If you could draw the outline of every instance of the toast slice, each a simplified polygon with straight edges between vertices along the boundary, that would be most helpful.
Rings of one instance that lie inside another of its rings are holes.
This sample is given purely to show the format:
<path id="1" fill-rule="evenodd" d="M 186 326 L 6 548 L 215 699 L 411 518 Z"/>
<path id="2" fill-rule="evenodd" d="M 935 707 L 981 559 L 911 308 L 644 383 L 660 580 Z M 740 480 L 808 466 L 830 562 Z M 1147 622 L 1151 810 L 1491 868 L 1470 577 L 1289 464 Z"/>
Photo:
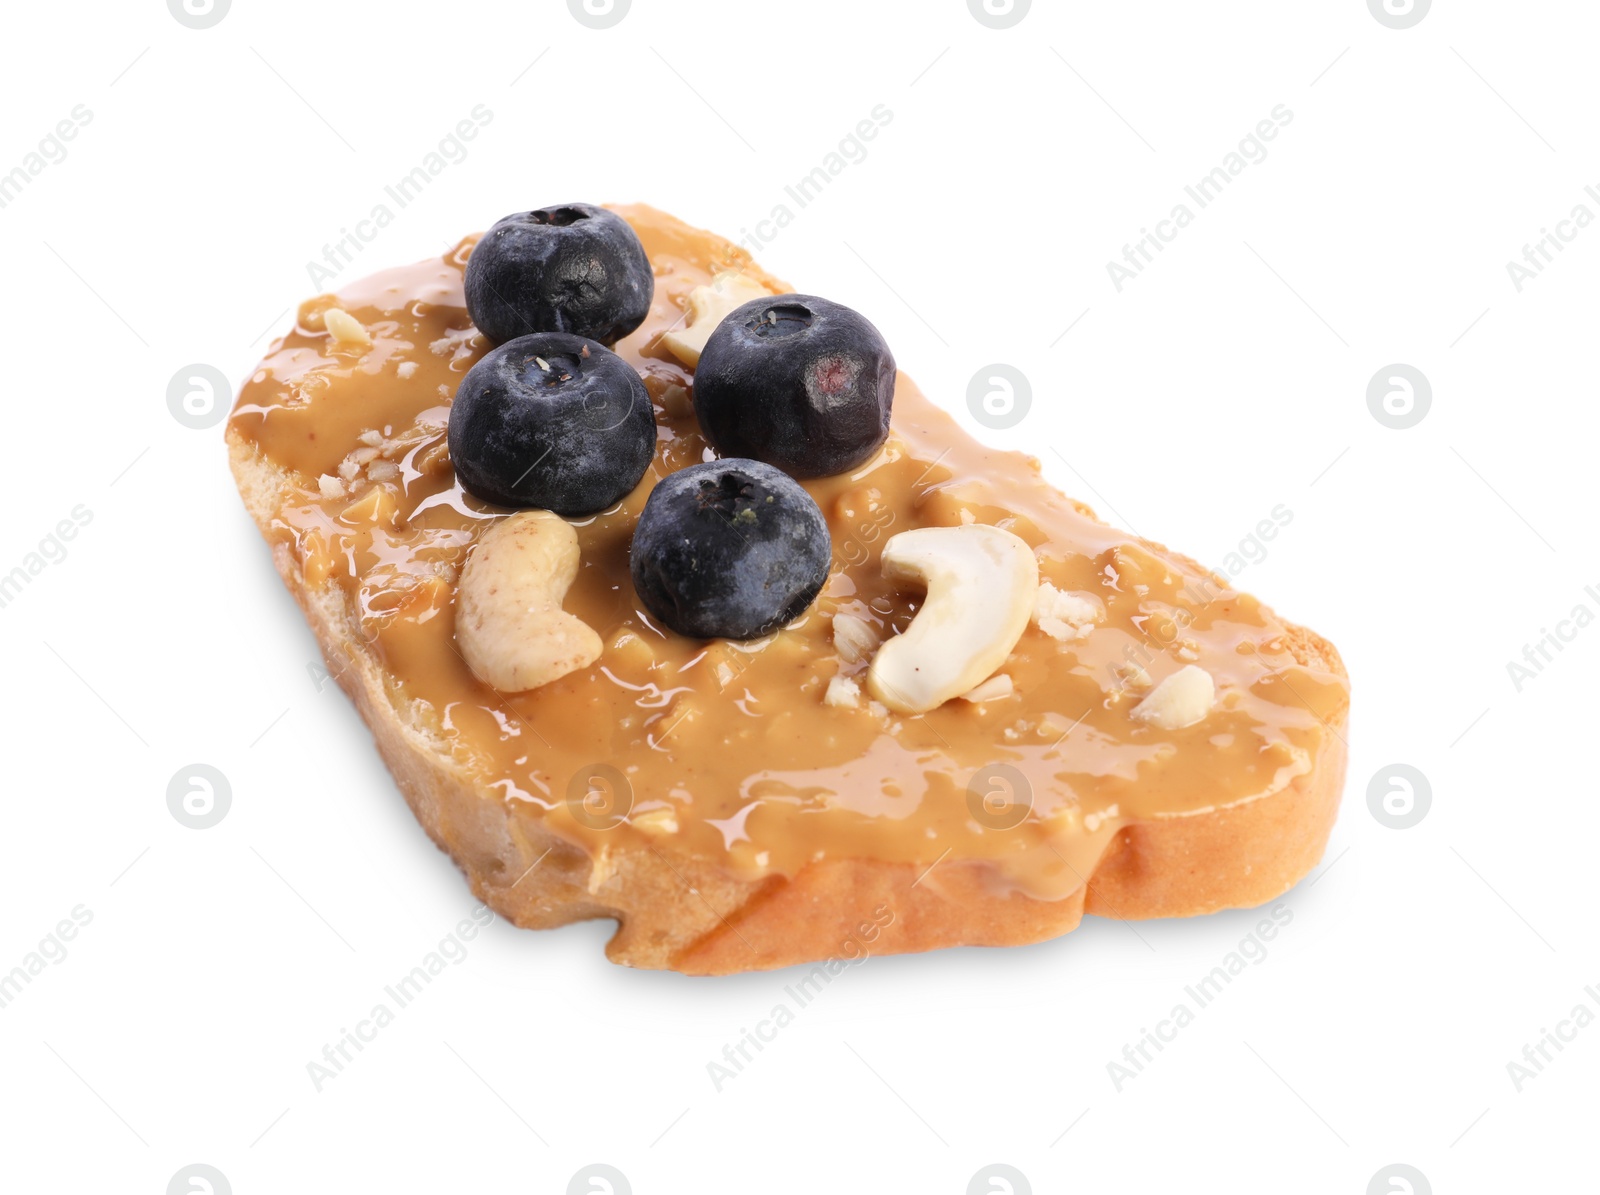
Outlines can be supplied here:
<path id="1" fill-rule="evenodd" d="M 790 290 L 729 243 L 646 207 L 622 207 L 657 269 L 657 299 L 643 327 L 615 347 L 645 375 L 663 432 L 658 464 L 619 509 L 583 523 L 585 576 L 570 594 L 607 644 L 595 667 L 526 696 L 479 691 L 451 640 L 456 573 L 477 531 L 496 516 L 456 488 L 442 439 L 452 384 L 487 347 L 469 326 L 459 288 L 471 237 L 445 258 L 375 277 L 308 303 L 241 394 L 226 436 L 241 495 L 317 638 L 328 668 L 356 704 L 416 818 L 487 905 L 518 926 L 543 929 L 594 917 L 618 921 L 607 955 L 625 965 L 710 975 L 954 946 L 1032 943 L 1073 930 L 1085 912 L 1120 919 L 1187 916 L 1266 902 L 1288 890 L 1320 860 L 1336 815 L 1346 767 L 1347 676 L 1335 648 L 1312 632 L 1285 622 L 1193 560 L 1111 528 L 1046 485 L 1029 458 L 983 449 L 900 375 L 883 470 L 808 486 L 829 515 L 846 582 L 828 584 L 816 610 L 745 658 L 725 645 L 684 644 L 647 626 L 625 581 L 627 533 L 653 480 L 700 457 L 687 397 L 693 374 L 662 345 L 699 288 L 729 269 L 777 294 Z M 915 599 L 867 591 L 889 523 L 861 516 L 877 504 L 907 525 L 1003 522 L 1036 545 L 1042 574 L 1098 607 L 1099 625 L 1039 618 L 1006 664 L 1020 693 L 903 718 L 867 703 L 837 709 L 824 699 L 828 680 L 848 667 L 828 628 L 829 614 L 856 613 L 889 635 L 915 611 Z M 1217 706 L 1209 723 L 1161 734 L 1128 716 L 1163 678 L 1189 665 L 1217 674 Z M 1006 759 L 1031 770 L 1032 790 L 1020 825 L 989 824 L 947 779 Z M 589 735 L 631 789 L 627 809 L 595 827 L 571 798 L 575 741 Z M 930 782 L 912 795 L 851 770 L 852 752 Z M 371 343 L 341 350 L 322 316 L 335 305 L 363 324 Z M 1184 633 L 1151 635 L 1152 620 L 1177 614 Z M 706 780 L 672 787 L 698 765 Z"/>

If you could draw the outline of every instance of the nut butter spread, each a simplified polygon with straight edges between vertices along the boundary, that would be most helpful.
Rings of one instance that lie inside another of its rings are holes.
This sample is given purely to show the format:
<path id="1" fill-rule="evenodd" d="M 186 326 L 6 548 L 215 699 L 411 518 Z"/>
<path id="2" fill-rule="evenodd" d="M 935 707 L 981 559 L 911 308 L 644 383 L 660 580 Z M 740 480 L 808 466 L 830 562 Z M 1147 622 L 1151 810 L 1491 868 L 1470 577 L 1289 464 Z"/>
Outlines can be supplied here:
<path id="1" fill-rule="evenodd" d="M 854 472 L 804 483 L 829 521 L 834 553 L 831 577 L 812 609 L 780 632 L 752 643 L 690 641 L 652 625 L 629 582 L 629 537 L 652 484 L 671 471 L 710 458 L 688 398 L 693 375 L 658 342 L 682 321 L 690 290 L 731 267 L 781 292 L 739 249 L 643 206 L 618 209 L 640 235 L 657 277 L 654 304 L 643 326 L 613 347 L 644 376 L 660 426 L 655 463 L 619 507 L 576 523 L 582 562 L 563 607 L 598 632 L 604 647 L 596 663 L 529 692 L 500 693 L 475 680 L 454 642 L 456 581 L 469 545 L 500 511 L 465 494 L 455 479 L 444 437 L 451 399 L 464 374 L 490 347 L 470 325 L 461 280 L 473 237 L 442 258 L 380 274 L 303 305 L 295 328 L 276 342 L 238 399 L 232 425 L 289 475 L 295 490 L 271 527 L 313 586 L 342 586 L 401 703 L 491 792 L 540 807 L 553 830 L 594 853 L 632 837 L 658 851 L 720 860 L 741 878 L 794 874 L 814 859 L 864 858 L 926 866 L 939 862 L 986 863 L 996 883 L 1046 900 L 1074 894 L 1124 824 L 1200 811 L 1272 793 L 1308 771 L 1348 700 L 1343 679 L 1296 663 L 1279 620 L 1190 561 L 1104 525 L 1044 482 L 1033 459 L 980 446 L 900 375 L 888 443 Z M 901 530 L 972 522 L 1001 526 L 1035 548 L 1041 580 L 1099 603 L 1105 615 L 1087 634 L 1055 637 L 1030 624 L 1001 669 L 1013 681 L 1010 695 L 902 717 L 864 698 L 853 707 L 823 701 L 835 675 L 864 681 L 869 660 L 843 663 L 833 641 L 832 615 L 855 614 L 885 639 L 908 626 L 921 598 L 882 579 L 882 544 Z M 1129 715 L 1152 687 L 1192 663 L 1210 673 L 1217 691 L 1208 717 L 1175 731 Z M 371 341 L 329 334 L 325 313 L 338 307 L 360 322 Z"/>

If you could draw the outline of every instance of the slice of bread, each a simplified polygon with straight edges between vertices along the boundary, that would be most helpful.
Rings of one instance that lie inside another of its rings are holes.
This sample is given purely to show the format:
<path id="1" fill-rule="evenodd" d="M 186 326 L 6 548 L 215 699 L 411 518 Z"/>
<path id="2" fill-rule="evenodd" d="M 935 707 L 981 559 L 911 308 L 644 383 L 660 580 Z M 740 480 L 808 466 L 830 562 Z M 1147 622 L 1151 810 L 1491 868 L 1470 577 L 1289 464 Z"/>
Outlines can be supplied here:
<path id="1" fill-rule="evenodd" d="M 232 468 L 245 504 L 271 547 L 275 565 L 306 615 L 331 673 L 355 702 L 413 812 L 435 843 L 459 864 L 478 898 L 519 927 L 548 928 L 584 919 L 613 918 L 619 926 L 606 951 L 619 964 L 711 975 L 819 962 L 836 969 L 865 954 L 912 952 L 956 945 L 1008 945 L 1039 941 L 1073 930 L 1085 912 L 1120 919 L 1186 916 L 1267 902 L 1289 889 L 1320 860 L 1336 815 L 1345 772 L 1344 706 L 1323 722 L 1321 745 L 1304 770 L 1263 795 L 1188 812 L 1135 819 L 1117 831 L 1088 881 L 1063 900 L 1039 900 L 996 882 L 991 867 L 976 861 L 883 862 L 869 858 L 831 858 L 807 864 L 792 875 L 743 880 L 718 861 L 627 838 L 593 853 L 556 832 L 535 802 L 510 800 L 478 779 L 453 755 L 431 706 L 409 699 L 369 644 L 354 598 L 332 581 L 310 582 L 291 545 L 273 529 L 286 503 L 304 497 L 308 481 L 268 459 L 233 422 L 226 433 Z M 1286 650 L 1303 666 L 1341 678 L 1345 670 L 1333 646 L 1310 631 L 1283 623 Z M 630 209 L 671 224 L 670 233 L 715 242 L 721 262 L 749 261 L 742 251 L 646 209 Z M 1156 545 L 1128 538 L 1204 576 L 1209 571 Z M 948 435 L 963 436 L 951 421 Z"/>

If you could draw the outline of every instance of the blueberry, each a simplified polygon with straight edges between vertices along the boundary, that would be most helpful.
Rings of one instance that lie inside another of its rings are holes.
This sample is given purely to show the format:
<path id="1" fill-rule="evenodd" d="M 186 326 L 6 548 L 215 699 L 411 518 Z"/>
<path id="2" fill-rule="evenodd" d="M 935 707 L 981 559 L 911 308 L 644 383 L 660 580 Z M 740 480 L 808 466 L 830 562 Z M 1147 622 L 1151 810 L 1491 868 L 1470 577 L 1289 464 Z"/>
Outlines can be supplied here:
<path id="1" fill-rule="evenodd" d="M 729 314 L 713 331 L 702 352 L 694 377 L 694 406 L 703 433 L 722 456 L 750 457 L 776 466 L 801 479 L 842 473 L 872 457 L 888 435 L 897 365 L 881 335 L 869 321 L 850 308 L 814 296 L 789 294 L 751 301 Z"/>
<path id="2" fill-rule="evenodd" d="M 754 460 L 724 459 L 691 466 L 671 474 L 653 488 L 634 532 L 630 553 L 632 581 L 646 608 L 670 629 L 691 638 L 753 639 L 794 620 L 811 604 L 828 576 L 832 545 L 824 516 L 811 496 L 785 473 Z"/>
<path id="3" fill-rule="evenodd" d="M 592 514 L 612 506 L 636 486 L 655 454 L 656 428 L 653 408 L 641 378 L 625 361 L 595 341 L 562 333 L 545 333 L 516 338 L 489 352 L 471 368 L 459 387 L 450 412 L 447 438 L 452 461 L 463 486 L 482 500 L 505 506 L 543 508 L 568 517 Z"/>
<path id="4" fill-rule="evenodd" d="M 468 311 L 477 328 L 496 345 L 534 332 L 565 332 L 612 344 L 639 326 L 648 312 L 654 292 L 653 272 L 640 240 L 629 225 L 616 214 L 591 204 L 569 204 L 510 215 L 497 222 L 472 249 L 464 276 Z"/>

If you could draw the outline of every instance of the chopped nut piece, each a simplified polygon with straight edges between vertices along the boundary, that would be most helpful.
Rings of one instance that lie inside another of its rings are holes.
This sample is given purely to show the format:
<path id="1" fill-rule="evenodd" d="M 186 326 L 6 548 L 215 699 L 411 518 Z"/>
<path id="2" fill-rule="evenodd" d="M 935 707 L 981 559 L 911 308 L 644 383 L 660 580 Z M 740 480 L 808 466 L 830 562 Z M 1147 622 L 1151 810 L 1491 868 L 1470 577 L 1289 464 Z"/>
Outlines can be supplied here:
<path id="1" fill-rule="evenodd" d="M 847 663 L 857 663 L 868 658 L 878 645 L 879 639 L 873 627 L 863 619 L 846 612 L 838 612 L 832 618 L 833 642 L 840 659 Z"/>
<path id="2" fill-rule="evenodd" d="M 372 342 L 371 337 L 366 328 L 354 317 L 339 308 L 330 308 L 324 315 L 324 322 L 333 340 L 340 345 L 355 346 L 370 346 Z"/>
<path id="3" fill-rule="evenodd" d="M 770 294 L 762 285 L 735 270 L 717 274 L 710 284 L 693 288 L 688 297 L 689 327 L 665 333 L 660 343 L 691 369 L 697 365 L 701 353 L 714 328 L 731 312 L 743 304 Z"/>
<path id="4" fill-rule="evenodd" d="M 384 460 L 378 460 L 369 465 L 367 472 L 370 479 L 375 482 L 383 482 L 393 480 L 399 476 L 399 467 L 392 462 Z"/>
<path id="5" fill-rule="evenodd" d="M 318 479 L 319 492 L 323 498 L 336 498 L 345 496 L 345 487 L 339 479 L 323 473 Z"/>
<path id="6" fill-rule="evenodd" d="M 449 466 L 448 444 L 443 438 L 420 452 L 413 462 L 413 468 L 423 475 L 430 475 L 441 472 Z"/>
<path id="7" fill-rule="evenodd" d="M 1131 718 L 1168 730 L 1177 730 L 1199 723 L 1207 717 L 1215 702 L 1215 683 L 1209 672 L 1194 665 L 1188 665 L 1162 680 L 1130 713 Z"/>
<path id="8" fill-rule="evenodd" d="M 1044 633 L 1061 642 L 1086 638 L 1103 615 L 1101 607 L 1095 602 L 1076 594 L 1059 590 L 1050 581 L 1042 581 L 1037 589 L 1032 620 Z"/>
<path id="9" fill-rule="evenodd" d="M 341 521 L 355 525 L 366 523 L 391 528 L 396 525 L 398 514 L 397 502 L 393 491 L 374 485 L 362 497 L 353 502 L 340 513 Z"/>
<path id="10" fill-rule="evenodd" d="M 861 695 L 860 685 L 853 679 L 836 674 L 830 681 L 824 697 L 824 703 L 829 706 L 845 708 L 859 708 Z"/>
<path id="11" fill-rule="evenodd" d="M 686 387 L 676 384 L 670 384 L 661 392 L 660 399 L 664 411 L 673 418 L 685 418 L 693 414 L 692 396 Z"/>
<path id="12" fill-rule="evenodd" d="M 1147 670 L 1141 665 L 1129 662 L 1115 667 L 1114 671 L 1124 687 L 1144 689 L 1150 687 L 1153 682 Z"/>
<path id="13" fill-rule="evenodd" d="M 419 366 L 417 362 L 413 361 L 402 361 L 397 367 L 397 375 L 402 380 L 408 380 L 416 373 Z"/>

